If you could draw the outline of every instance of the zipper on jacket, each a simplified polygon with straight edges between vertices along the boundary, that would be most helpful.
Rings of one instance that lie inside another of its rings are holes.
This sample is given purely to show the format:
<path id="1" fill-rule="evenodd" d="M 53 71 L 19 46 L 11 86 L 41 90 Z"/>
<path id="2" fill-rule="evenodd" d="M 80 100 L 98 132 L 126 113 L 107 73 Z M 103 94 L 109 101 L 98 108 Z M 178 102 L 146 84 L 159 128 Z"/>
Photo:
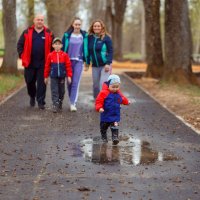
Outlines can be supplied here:
<path id="1" fill-rule="evenodd" d="M 57 51 L 57 60 L 58 72 L 58 77 L 60 77 L 60 73 L 59 60 L 59 53 Z"/>
<path id="2" fill-rule="evenodd" d="M 95 46 L 97 39 L 94 35 L 95 41 L 94 40 L 93 50 L 95 59 L 97 66 L 98 68 L 99 66 L 96 53 L 95 50 Z"/>

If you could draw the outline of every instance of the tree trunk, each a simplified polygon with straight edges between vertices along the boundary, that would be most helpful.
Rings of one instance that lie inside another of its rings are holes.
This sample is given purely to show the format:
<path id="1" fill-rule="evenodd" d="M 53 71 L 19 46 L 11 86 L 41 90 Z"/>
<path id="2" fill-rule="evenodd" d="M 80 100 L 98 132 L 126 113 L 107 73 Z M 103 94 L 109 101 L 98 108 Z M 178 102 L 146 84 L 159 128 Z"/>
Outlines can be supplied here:
<path id="1" fill-rule="evenodd" d="M 145 17 L 144 6 L 142 6 L 141 11 L 141 57 L 143 62 L 146 58 L 146 52 L 145 41 L 146 43 L 145 34 Z"/>
<path id="2" fill-rule="evenodd" d="M 27 4 L 28 2 L 28 17 L 27 22 L 28 20 L 28 26 L 31 26 L 33 24 L 34 14 L 34 0 L 28 0 Z"/>
<path id="3" fill-rule="evenodd" d="M 3 28 L 5 44 L 5 53 L 3 58 L 3 62 L 0 71 L 6 73 L 10 73 L 17 74 L 17 56 L 16 45 L 17 41 L 16 34 L 17 36 L 16 27 L 16 0 L 3 0 Z"/>
<path id="4" fill-rule="evenodd" d="M 145 16 L 146 36 L 146 54 L 147 68 L 146 75 L 147 77 L 160 78 L 162 74 L 163 70 L 163 63 L 162 48 L 161 41 L 160 22 L 160 11 L 159 13 L 160 7 L 160 0 L 143 0 L 145 12 Z"/>
<path id="5" fill-rule="evenodd" d="M 110 0 L 107 0 L 106 3 L 105 19 L 104 19 L 106 26 L 108 32 L 112 35 L 114 34 L 112 33 L 114 29 L 114 15 L 112 11 L 112 2 L 114 1 Z"/>
<path id="6" fill-rule="evenodd" d="M 194 52 L 197 54 L 199 54 L 200 46 L 200 32 L 198 32 L 195 45 Z"/>
<path id="7" fill-rule="evenodd" d="M 114 18 L 114 25 L 112 34 L 113 38 L 114 56 L 115 59 L 118 60 L 122 60 L 123 57 L 122 52 L 122 27 L 124 19 L 125 9 L 126 11 L 127 0 L 114 0 L 114 11 L 115 9 Z"/>
<path id="8" fill-rule="evenodd" d="M 164 74 L 163 79 L 179 83 L 185 83 L 183 84 L 192 83 L 197 83 L 197 78 L 193 75 L 192 70 L 191 56 L 192 54 L 192 43 L 191 34 L 190 23 L 188 15 L 188 4 L 187 0 L 180 0 L 176 1 L 172 0 L 166 0 L 165 3 L 165 59 Z"/>
<path id="9" fill-rule="evenodd" d="M 74 1 L 68 0 L 61 0 L 57 1 L 53 0 L 46 0 L 45 3 L 47 10 L 48 27 L 49 27 L 56 37 L 62 37 L 63 34 L 71 23 L 71 22 L 77 11 L 79 4 L 79 0 Z"/>
<path id="10" fill-rule="evenodd" d="M 91 7 L 89 11 L 91 15 L 89 19 L 89 23 L 90 23 L 94 20 L 99 19 L 104 20 L 105 12 L 105 5 L 107 0 L 96 0 L 94 1 L 90 1 L 90 7 Z"/>

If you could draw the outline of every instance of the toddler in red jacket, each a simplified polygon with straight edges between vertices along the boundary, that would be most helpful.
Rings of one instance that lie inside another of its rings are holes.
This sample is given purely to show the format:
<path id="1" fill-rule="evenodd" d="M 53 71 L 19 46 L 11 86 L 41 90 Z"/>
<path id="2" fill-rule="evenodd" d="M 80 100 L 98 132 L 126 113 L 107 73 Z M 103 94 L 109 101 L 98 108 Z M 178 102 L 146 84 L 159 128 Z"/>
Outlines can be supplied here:
<path id="1" fill-rule="evenodd" d="M 120 91 L 120 77 L 117 75 L 113 74 L 109 76 L 108 81 L 104 83 L 101 91 L 98 95 L 96 99 L 95 106 L 96 110 L 101 113 L 100 120 L 100 127 L 101 137 L 103 141 L 104 142 L 108 142 L 107 135 L 107 131 L 108 127 L 110 127 L 112 134 L 112 139 L 113 145 L 117 145 L 119 142 L 118 134 L 118 130 L 120 118 L 120 104 L 128 105 L 130 102 Z"/>
<path id="2" fill-rule="evenodd" d="M 65 77 L 67 77 L 67 80 L 69 84 L 71 83 L 72 71 L 70 59 L 67 53 L 66 53 L 61 50 L 62 46 L 62 42 L 60 38 L 55 38 L 52 43 L 52 47 L 54 48 L 54 51 L 48 54 L 47 60 L 45 65 L 44 74 L 44 78 L 45 84 L 47 84 L 49 75 L 50 75 L 51 79 L 51 93 L 53 105 L 53 112 L 57 112 L 62 109 L 62 102 L 64 98 L 65 90 Z"/>

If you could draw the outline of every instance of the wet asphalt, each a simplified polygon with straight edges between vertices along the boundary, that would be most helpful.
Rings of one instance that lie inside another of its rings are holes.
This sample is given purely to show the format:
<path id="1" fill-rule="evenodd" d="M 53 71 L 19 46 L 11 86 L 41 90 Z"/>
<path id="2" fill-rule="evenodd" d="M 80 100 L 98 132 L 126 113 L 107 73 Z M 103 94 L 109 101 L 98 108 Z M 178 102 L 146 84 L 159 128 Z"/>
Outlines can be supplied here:
<path id="1" fill-rule="evenodd" d="M 0 106 L 0 200 L 7 200 L 96 200 L 107 200 L 111 199 L 120 200 L 132 199 L 137 200 L 200 200 L 200 136 L 156 102 L 125 77 L 121 76 L 121 90 L 133 103 L 128 106 L 122 106 L 120 128 L 120 142 L 117 146 L 113 146 L 110 140 L 111 134 L 108 130 L 109 143 L 105 144 L 101 142 L 99 130 L 99 114 L 94 111 L 94 104 L 92 96 L 92 81 L 90 76 L 84 75 L 80 88 L 80 93 L 77 107 L 78 111 L 74 113 L 69 112 L 68 98 L 66 94 L 62 113 L 52 113 L 49 87 L 47 94 L 46 103 L 46 110 L 40 110 L 29 107 L 29 99 L 25 88 Z"/>

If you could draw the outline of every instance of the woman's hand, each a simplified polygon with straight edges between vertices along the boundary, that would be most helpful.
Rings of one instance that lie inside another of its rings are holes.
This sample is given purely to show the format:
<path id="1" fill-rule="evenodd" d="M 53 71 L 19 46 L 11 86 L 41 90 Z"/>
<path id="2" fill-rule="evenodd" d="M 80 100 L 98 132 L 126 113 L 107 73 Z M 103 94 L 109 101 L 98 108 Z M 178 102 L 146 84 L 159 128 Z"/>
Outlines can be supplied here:
<path id="1" fill-rule="evenodd" d="M 104 68 L 105 72 L 109 72 L 110 70 L 110 65 L 106 64 Z"/>

